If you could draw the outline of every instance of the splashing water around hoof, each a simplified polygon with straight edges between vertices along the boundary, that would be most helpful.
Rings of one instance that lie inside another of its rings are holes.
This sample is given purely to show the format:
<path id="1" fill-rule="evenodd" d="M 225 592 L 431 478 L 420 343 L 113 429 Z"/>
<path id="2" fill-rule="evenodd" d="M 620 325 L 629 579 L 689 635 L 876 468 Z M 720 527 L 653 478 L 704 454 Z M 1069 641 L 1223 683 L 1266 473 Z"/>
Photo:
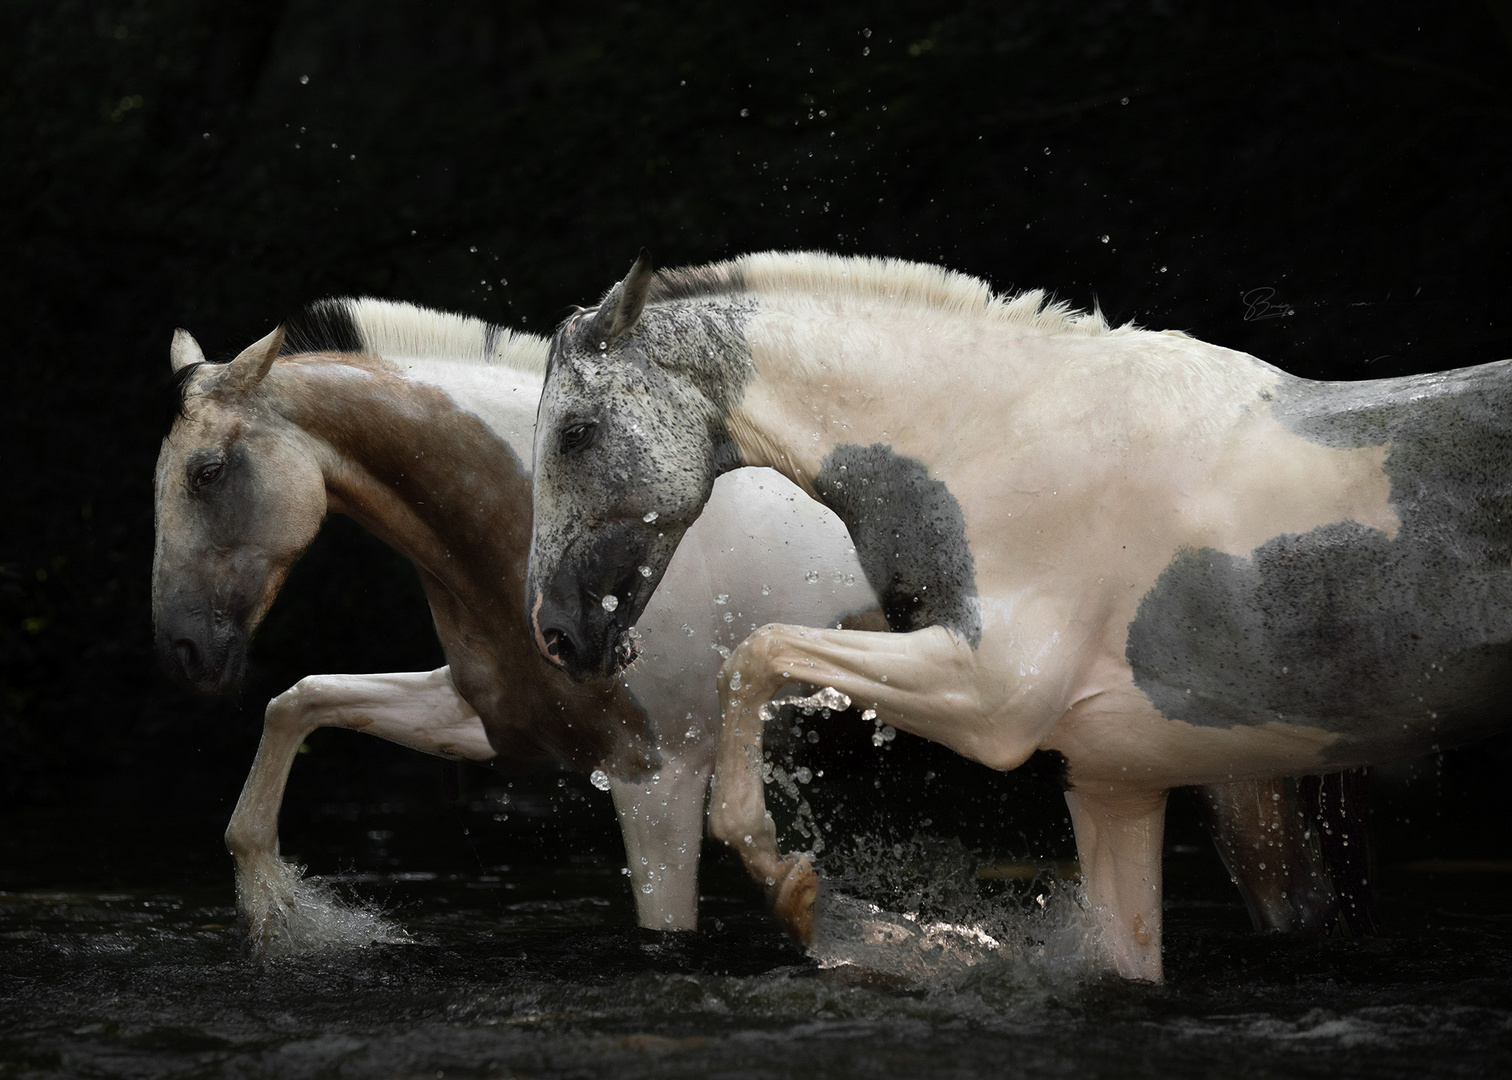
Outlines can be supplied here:
<path id="1" fill-rule="evenodd" d="M 251 953 L 264 958 L 363 947 L 374 944 L 407 944 L 413 941 L 404 929 L 384 918 L 378 906 L 342 899 L 330 885 L 302 877 L 304 868 L 276 857 L 260 860 L 243 871 L 240 867 L 237 878 L 237 903 Z"/>
<path id="2" fill-rule="evenodd" d="M 1059 879 L 1047 871 L 1033 877 L 1028 892 L 987 896 L 978 889 L 976 864 L 960 845 L 916 837 L 908 845 L 861 842 L 845 857 L 845 866 L 835 878 L 823 878 L 814 910 L 812 954 L 825 969 L 850 968 L 935 989 L 957 986 L 967 979 L 985 975 L 993 980 L 1080 981 L 1097 973 L 1100 939 L 1080 882 Z M 870 893 L 884 903 L 862 898 Z"/>

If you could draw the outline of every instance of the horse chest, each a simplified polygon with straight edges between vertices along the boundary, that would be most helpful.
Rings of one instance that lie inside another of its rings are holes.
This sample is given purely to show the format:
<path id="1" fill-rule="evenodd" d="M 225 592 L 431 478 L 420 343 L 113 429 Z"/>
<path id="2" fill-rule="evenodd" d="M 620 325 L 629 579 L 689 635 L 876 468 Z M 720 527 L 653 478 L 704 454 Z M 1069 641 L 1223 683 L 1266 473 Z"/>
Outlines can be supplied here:
<path id="1" fill-rule="evenodd" d="M 877 442 L 866 447 L 843 443 L 826 456 L 813 482 L 816 493 L 845 523 L 854 542 L 858 560 L 880 600 L 889 625 L 896 631 L 910 631 L 937 624 L 952 630 L 975 647 L 981 640 L 981 617 L 975 601 L 977 594 L 975 563 L 966 538 L 965 522 L 959 503 L 944 483 L 931 477 L 923 463 L 895 452 L 889 445 Z"/>

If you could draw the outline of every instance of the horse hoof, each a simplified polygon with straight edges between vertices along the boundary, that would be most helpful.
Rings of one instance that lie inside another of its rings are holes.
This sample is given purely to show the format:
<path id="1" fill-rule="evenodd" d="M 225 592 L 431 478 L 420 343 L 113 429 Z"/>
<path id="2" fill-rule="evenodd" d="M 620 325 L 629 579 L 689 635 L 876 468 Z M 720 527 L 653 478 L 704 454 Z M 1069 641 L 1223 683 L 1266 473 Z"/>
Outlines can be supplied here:
<path id="1" fill-rule="evenodd" d="M 814 909 L 818 887 L 818 877 L 809 860 L 801 855 L 783 861 L 790 863 L 787 873 L 767 887 L 768 906 L 772 913 L 791 936 L 805 946 L 811 946 L 813 942 Z"/>

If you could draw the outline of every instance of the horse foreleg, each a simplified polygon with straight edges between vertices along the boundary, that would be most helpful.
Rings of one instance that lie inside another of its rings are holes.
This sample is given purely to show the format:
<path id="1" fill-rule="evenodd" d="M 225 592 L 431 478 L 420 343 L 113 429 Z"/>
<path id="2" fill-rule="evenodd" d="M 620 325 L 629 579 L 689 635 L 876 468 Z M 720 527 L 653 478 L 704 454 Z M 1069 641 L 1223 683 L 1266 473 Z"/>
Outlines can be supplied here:
<path id="1" fill-rule="evenodd" d="M 1028 697 L 1008 702 L 1017 722 L 1011 728 L 996 723 L 979 699 L 970 661 L 971 648 L 942 627 L 897 634 L 770 625 L 753 633 L 735 649 L 719 675 L 722 724 L 710 806 L 710 833 L 737 851 L 749 874 L 764 887 L 769 908 L 795 938 L 811 944 L 817 879 L 808 855 L 779 853 L 774 822 L 766 808 L 763 775 L 763 708 L 785 683 L 799 683 L 833 689 L 894 726 L 931 739 L 994 767 L 1014 768 L 1032 753 L 1061 710 L 1053 705 L 1038 710 Z"/>
<path id="2" fill-rule="evenodd" d="M 268 703 L 260 745 L 225 834 L 225 841 L 236 862 L 238 908 L 253 946 L 262 948 L 276 935 L 293 899 L 292 890 L 299 871 L 280 859 L 277 829 L 279 812 L 292 763 L 305 739 L 319 727 L 340 727 L 362 731 L 423 752 L 451 759 L 486 761 L 495 756 L 479 716 L 455 689 L 447 667 L 424 673 L 308 676 Z"/>
<path id="3" fill-rule="evenodd" d="M 1102 792 L 1074 787 L 1065 794 L 1072 821 L 1085 890 L 1100 932 L 1099 947 L 1106 965 L 1126 978 L 1162 982 L 1162 850 L 1166 791 L 1124 790 Z"/>
<path id="4" fill-rule="evenodd" d="M 698 905 L 698 873 L 705 799 L 712 767 L 705 751 L 692 761 L 662 751 L 662 765 L 647 784 L 637 784 L 609 777 L 610 788 L 624 837 L 628 868 L 640 926 L 666 930 L 696 930 Z"/>

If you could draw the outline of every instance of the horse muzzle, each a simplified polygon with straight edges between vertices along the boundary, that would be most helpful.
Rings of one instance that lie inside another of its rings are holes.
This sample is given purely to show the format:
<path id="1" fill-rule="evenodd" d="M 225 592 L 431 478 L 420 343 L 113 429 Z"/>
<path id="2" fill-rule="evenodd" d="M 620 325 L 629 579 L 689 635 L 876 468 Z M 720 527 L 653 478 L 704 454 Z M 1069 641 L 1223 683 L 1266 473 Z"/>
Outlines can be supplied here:
<path id="1" fill-rule="evenodd" d="M 552 584 L 544 589 L 532 583 L 529 615 L 531 632 L 538 650 L 550 663 L 578 682 L 613 677 L 634 662 L 640 651 L 639 641 L 631 632 L 631 624 L 647 599 L 637 596 L 633 578 L 601 590 L 581 586 L 560 573 Z"/>
<path id="2" fill-rule="evenodd" d="M 155 644 L 159 662 L 166 675 L 185 687 L 204 693 L 224 693 L 236 688 L 244 671 L 246 656 L 246 637 L 239 628 L 228 622 L 190 619 L 158 623 Z"/>

